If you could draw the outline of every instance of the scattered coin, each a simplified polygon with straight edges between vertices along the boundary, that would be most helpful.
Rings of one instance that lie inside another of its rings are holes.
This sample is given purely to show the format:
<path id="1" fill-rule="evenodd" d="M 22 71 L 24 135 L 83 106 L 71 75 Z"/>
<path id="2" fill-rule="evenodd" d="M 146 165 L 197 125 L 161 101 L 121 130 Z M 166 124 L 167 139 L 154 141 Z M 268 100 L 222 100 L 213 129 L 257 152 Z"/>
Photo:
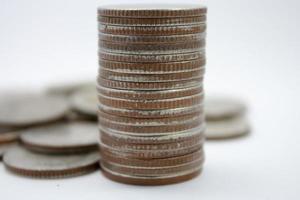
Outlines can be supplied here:
<path id="1" fill-rule="evenodd" d="M 207 124 L 206 128 L 205 135 L 207 139 L 224 139 L 237 137 L 246 135 L 250 131 L 250 127 L 248 121 L 243 117 L 237 117 L 233 118 L 215 121 L 208 121 Z"/>
<path id="2" fill-rule="evenodd" d="M 65 177 L 82 175 L 93 171 L 98 169 L 99 156 L 99 152 L 93 152 L 81 154 L 71 155 L 58 155 L 40 154 L 32 152 L 21 147 L 15 147 L 10 149 L 4 154 L 3 161 L 7 169 L 17 174 L 38 178 L 60 178 Z"/>
<path id="3" fill-rule="evenodd" d="M 98 102 L 97 95 L 96 86 L 95 86 L 91 88 L 86 89 L 88 88 L 82 89 L 77 91 L 70 97 L 71 101 L 72 108 L 79 113 L 91 116 L 97 116 L 97 106 Z"/>
<path id="4" fill-rule="evenodd" d="M 20 135 L 19 129 L 10 127 L 1 127 L 0 125 L 0 145 L 4 143 L 4 144 L 6 143 L 10 143 L 18 140 L 19 139 L 19 135 Z"/>
<path id="5" fill-rule="evenodd" d="M 95 83 L 87 81 L 86 82 L 82 82 L 66 83 L 61 83 L 54 85 L 53 85 L 46 89 L 46 93 L 48 94 L 52 94 L 59 95 L 68 96 L 72 94 L 74 92 L 80 89 L 85 88 L 90 88 L 95 86 Z"/>
<path id="6" fill-rule="evenodd" d="M 210 121 L 215 120 L 220 120 L 233 117 L 240 115 L 241 115 L 245 112 L 246 108 L 245 104 L 239 100 L 237 99 L 226 97 L 221 97 L 214 96 L 216 97 L 208 97 L 205 102 L 205 107 L 206 119 Z"/>
<path id="7" fill-rule="evenodd" d="M 26 126 L 44 123 L 52 122 L 60 119 L 64 117 L 69 110 L 69 105 L 65 98 L 60 97 L 56 96 L 33 94 L 35 95 L 22 95 L 17 94 L 15 95 L 9 95 L 3 96 L 0 100 L 0 124 L 4 126 L 11 126 L 15 127 Z"/>
<path id="8" fill-rule="evenodd" d="M 35 151 L 46 153 L 69 153 L 84 152 L 98 149 L 98 129 L 96 123 L 86 122 L 70 122 L 68 123 L 64 122 L 54 124 L 30 129 L 23 132 L 21 136 L 21 141 L 26 147 Z"/>
<path id="9" fill-rule="evenodd" d="M 11 143 L 0 144 L 0 160 L 1 160 L 5 152 L 9 150 L 11 148 L 17 145 L 17 143 L 15 142 L 9 142 Z"/>

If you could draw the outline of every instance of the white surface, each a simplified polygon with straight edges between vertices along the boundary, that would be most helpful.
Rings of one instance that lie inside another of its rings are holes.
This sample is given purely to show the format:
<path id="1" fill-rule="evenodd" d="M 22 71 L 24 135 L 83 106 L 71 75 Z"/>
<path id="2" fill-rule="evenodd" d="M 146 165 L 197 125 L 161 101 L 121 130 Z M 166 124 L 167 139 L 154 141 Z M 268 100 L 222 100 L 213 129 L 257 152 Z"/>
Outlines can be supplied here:
<path id="1" fill-rule="evenodd" d="M 125 200 L 158 199 L 238 199 L 299 199 L 300 179 L 300 145 L 299 106 L 300 66 L 299 54 L 300 50 L 299 7 L 299 0 L 229 0 L 225 1 L 209 0 L 204 2 L 208 7 L 208 36 L 207 49 L 208 61 L 206 79 L 206 93 L 225 93 L 243 97 L 250 106 L 249 116 L 253 126 L 252 135 L 246 138 L 228 141 L 207 142 L 205 167 L 203 175 L 194 180 L 176 185 L 157 187 L 142 187 L 119 184 L 106 179 L 98 172 L 82 177 L 59 180 L 35 180 L 16 176 L 6 171 L 0 163 L 0 191 L 1 199 L 92 199 L 121 199 Z M 25 89 L 33 87 L 40 89 L 51 83 L 73 80 L 81 80 L 95 77 L 97 73 L 97 36 L 96 7 L 102 4 L 96 1 L 39 0 L 0 0 L 0 85 L 1 89 L 20 87 Z M 102 3 L 119 3 L 122 1 L 102 0 Z M 158 0 L 146 1 L 149 2 L 159 2 Z M 199 1 L 183 1 L 194 3 Z"/>

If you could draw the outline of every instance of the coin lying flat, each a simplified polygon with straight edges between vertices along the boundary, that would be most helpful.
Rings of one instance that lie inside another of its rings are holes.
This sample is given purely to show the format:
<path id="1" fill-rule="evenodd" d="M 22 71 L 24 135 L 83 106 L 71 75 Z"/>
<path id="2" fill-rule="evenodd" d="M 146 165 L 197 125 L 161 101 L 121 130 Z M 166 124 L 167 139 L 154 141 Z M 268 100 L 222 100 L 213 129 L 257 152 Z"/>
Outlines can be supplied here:
<path id="1" fill-rule="evenodd" d="M 22 143 L 28 148 L 36 151 L 48 153 L 65 153 L 84 152 L 97 149 L 98 147 L 98 129 L 96 124 L 89 122 L 73 122 L 67 123 L 59 123 L 27 130 L 22 133 L 21 138 Z"/>
<path id="2" fill-rule="evenodd" d="M 188 72 L 203 69 L 206 62 L 205 59 L 195 59 L 197 60 L 184 61 L 180 62 L 160 63 L 142 63 L 144 64 L 137 63 L 108 61 L 102 60 L 99 61 L 99 65 L 101 69 L 104 69 L 109 70 L 115 72 L 119 72 L 137 74 L 166 74 L 173 73 Z"/>
<path id="3" fill-rule="evenodd" d="M 102 171 L 102 173 L 108 178 L 114 181 L 115 181 L 128 184 L 139 185 L 161 185 L 172 184 L 186 181 L 192 179 L 196 177 L 201 173 L 202 169 L 203 168 L 197 168 L 193 170 L 187 172 L 183 172 L 179 174 L 167 176 L 151 177 L 135 176 L 124 174 L 120 174 L 102 166 L 101 165 Z"/>
<path id="4" fill-rule="evenodd" d="M 98 93 L 102 95 L 114 98 L 126 99 L 131 100 L 144 100 L 169 99 L 182 97 L 195 95 L 201 93 L 203 93 L 203 88 L 200 84 L 193 87 L 171 90 L 166 90 L 146 91 L 133 91 L 117 89 L 103 87 L 99 85 L 97 87 Z"/>
<path id="5" fill-rule="evenodd" d="M 110 5 L 102 6 L 98 8 L 98 15 L 103 16 L 114 17 L 119 16 L 117 17 L 130 18 L 161 18 L 186 17 L 201 16 L 207 12 L 207 8 L 198 4 L 193 5 L 179 4 L 156 4 L 158 5 L 152 4 L 135 4 L 129 5 Z"/>
<path id="6" fill-rule="evenodd" d="M 137 55 L 131 54 L 133 55 L 127 54 L 119 54 L 102 51 L 100 49 L 99 54 L 99 58 L 104 60 L 122 62 L 143 63 L 159 63 L 176 62 L 193 60 L 198 59 L 205 59 L 205 52 L 203 51 L 198 52 L 177 54 L 163 55 L 157 55 L 145 54 Z"/>
<path id="7" fill-rule="evenodd" d="M 69 155 L 58 155 L 40 154 L 32 152 L 21 147 L 10 148 L 4 155 L 3 160 L 5 165 L 7 169 L 17 174 L 38 178 L 59 178 L 72 176 L 76 176 L 84 174 L 91 172 L 95 170 L 100 166 L 98 165 L 99 159 L 99 152 L 92 152 L 83 154 Z"/>
<path id="8" fill-rule="evenodd" d="M 235 117 L 237 118 L 233 118 L 215 121 L 209 121 L 206 123 L 207 127 L 206 125 L 205 135 L 207 139 L 221 139 L 232 138 L 241 136 L 245 135 L 250 132 L 250 127 L 248 121 L 243 117 Z"/>
<path id="9" fill-rule="evenodd" d="M 85 88 L 90 88 L 94 86 L 95 84 L 96 83 L 85 81 L 87 82 L 83 82 L 67 83 L 62 83 L 55 85 L 53 85 L 46 89 L 46 93 L 48 94 L 63 95 L 67 96 L 72 94 L 74 92 L 80 89 Z"/>
<path id="10" fill-rule="evenodd" d="M 25 95 L 17 94 L 15 95 L 11 95 L 3 96 L 0 100 L 0 124 L 4 126 L 26 126 L 44 123 L 51 122 L 55 121 L 64 117 L 69 110 L 69 105 L 66 99 L 58 96 L 42 95 L 35 94 L 31 95 Z"/>
<path id="11" fill-rule="evenodd" d="M 70 97 L 72 108 L 76 111 L 83 114 L 93 116 L 97 116 L 97 106 L 98 102 L 97 98 L 96 85 L 95 87 L 83 89 L 77 91 Z"/>
<path id="12" fill-rule="evenodd" d="M 0 161 L 7 150 L 8 151 L 11 147 L 12 148 L 18 144 L 14 142 L 12 142 L 10 143 L 0 144 Z"/>
<path id="13" fill-rule="evenodd" d="M 20 131 L 19 133 L 18 129 L 10 127 L 0 127 L 0 145 L 4 143 L 9 143 L 15 141 L 17 141 L 19 138 Z"/>
<path id="14" fill-rule="evenodd" d="M 190 42 L 194 41 L 198 41 L 204 39 L 206 35 L 205 31 L 204 33 L 196 34 L 180 35 L 160 36 L 150 36 L 152 37 L 146 36 L 136 36 L 118 35 L 99 33 L 99 39 L 104 40 L 102 41 L 117 42 L 127 44 L 168 44 L 181 43 L 185 43 L 186 41 L 190 41 Z"/>
<path id="15" fill-rule="evenodd" d="M 130 26 L 163 26 L 165 27 L 178 25 L 176 26 L 191 25 L 195 25 L 204 23 L 206 20 L 206 15 L 202 15 L 202 16 L 191 17 L 179 18 L 146 18 L 140 19 L 142 18 L 126 18 L 110 17 L 98 16 L 98 22 L 105 25 L 109 25 Z"/>
<path id="16" fill-rule="evenodd" d="M 246 109 L 246 107 L 244 103 L 237 99 L 225 97 L 220 97 L 214 96 L 216 97 L 208 97 L 205 102 L 205 105 L 206 119 L 210 121 L 211 120 L 221 120 L 227 118 L 236 117 L 234 116 L 240 115 L 244 113 Z"/>
<path id="17" fill-rule="evenodd" d="M 180 44 L 181 43 L 169 44 L 135 44 L 133 45 L 120 43 L 108 42 L 100 40 L 99 40 L 98 44 L 101 49 L 106 52 L 119 53 L 137 54 L 158 54 L 162 55 L 163 54 L 182 53 L 186 53 L 198 51 L 203 49 L 205 45 L 205 41 L 204 39 L 202 40 L 189 42 Z"/>

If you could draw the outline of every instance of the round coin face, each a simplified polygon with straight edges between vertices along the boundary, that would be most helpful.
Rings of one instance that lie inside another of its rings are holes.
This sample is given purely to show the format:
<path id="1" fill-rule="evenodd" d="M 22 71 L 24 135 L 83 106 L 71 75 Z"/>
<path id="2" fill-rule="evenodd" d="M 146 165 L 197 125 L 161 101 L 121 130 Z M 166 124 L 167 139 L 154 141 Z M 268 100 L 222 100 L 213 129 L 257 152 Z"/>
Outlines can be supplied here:
<path id="1" fill-rule="evenodd" d="M 27 130 L 22 133 L 21 138 L 22 143 L 27 147 L 36 151 L 48 153 L 66 153 L 83 152 L 97 149 L 98 145 L 98 134 L 99 136 L 97 125 L 96 123 L 84 122 L 72 122 L 68 123 L 59 123 Z"/>
<path id="2" fill-rule="evenodd" d="M 205 135 L 207 139 L 222 139 L 233 138 L 245 135 L 250 132 L 250 127 L 248 122 L 245 118 L 241 117 L 235 117 L 237 118 L 225 119 L 227 120 L 212 121 L 208 121 L 206 124 L 206 128 Z"/>
<path id="3" fill-rule="evenodd" d="M 71 104 L 73 109 L 80 113 L 87 115 L 93 116 L 97 116 L 97 105 L 98 103 L 96 86 L 88 89 L 84 89 L 76 91 L 71 97 Z"/>
<path id="4" fill-rule="evenodd" d="M 99 152 L 93 152 L 84 154 L 70 155 L 57 155 L 41 154 L 35 153 L 20 147 L 16 147 L 9 149 L 4 155 L 3 160 L 5 165 L 9 170 L 13 172 L 21 175 L 34 177 L 39 178 L 58 178 L 70 176 L 75 176 L 87 173 L 93 171 L 98 168 L 99 156 Z"/>
<path id="5" fill-rule="evenodd" d="M 213 120 L 220 120 L 233 117 L 240 115 L 244 113 L 246 109 L 246 107 L 244 103 L 237 99 L 226 97 L 220 97 L 214 96 L 216 97 L 208 97 L 205 101 L 205 108 L 206 118 L 208 121 Z"/>
<path id="6" fill-rule="evenodd" d="M 4 126 L 26 126 L 44 123 L 55 121 L 64 117 L 69 110 L 69 105 L 66 99 L 58 96 L 43 95 L 33 94 L 31 95 L 17 94 L 15 95 L 9 95 L 3 96 L 0 100 L 0 124 Z"/>

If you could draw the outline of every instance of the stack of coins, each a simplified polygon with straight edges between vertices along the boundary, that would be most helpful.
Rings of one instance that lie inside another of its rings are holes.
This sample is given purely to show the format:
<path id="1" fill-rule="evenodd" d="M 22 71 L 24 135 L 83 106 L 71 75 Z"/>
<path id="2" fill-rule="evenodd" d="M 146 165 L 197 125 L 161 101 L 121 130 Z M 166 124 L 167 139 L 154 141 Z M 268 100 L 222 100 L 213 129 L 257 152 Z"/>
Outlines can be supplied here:
<path id="1" fill-rule="evenodd" d="M 203 89 L 202 83 L 204 74 L 205 58 L 206 8 L 198 5 L 145 5 L 123 6 L 104 6 L 98 9 L 99 41 L 99 65 L 98 88 L 99 109 L 98 114 L 100 131 L 101 165 L 104 175 L 113 180 L 129 184 L 150 185 L 170 184 L 187 180 L 197 176 L 201 171 L 204 158 L 203 145 L 204 140 Z"/>

